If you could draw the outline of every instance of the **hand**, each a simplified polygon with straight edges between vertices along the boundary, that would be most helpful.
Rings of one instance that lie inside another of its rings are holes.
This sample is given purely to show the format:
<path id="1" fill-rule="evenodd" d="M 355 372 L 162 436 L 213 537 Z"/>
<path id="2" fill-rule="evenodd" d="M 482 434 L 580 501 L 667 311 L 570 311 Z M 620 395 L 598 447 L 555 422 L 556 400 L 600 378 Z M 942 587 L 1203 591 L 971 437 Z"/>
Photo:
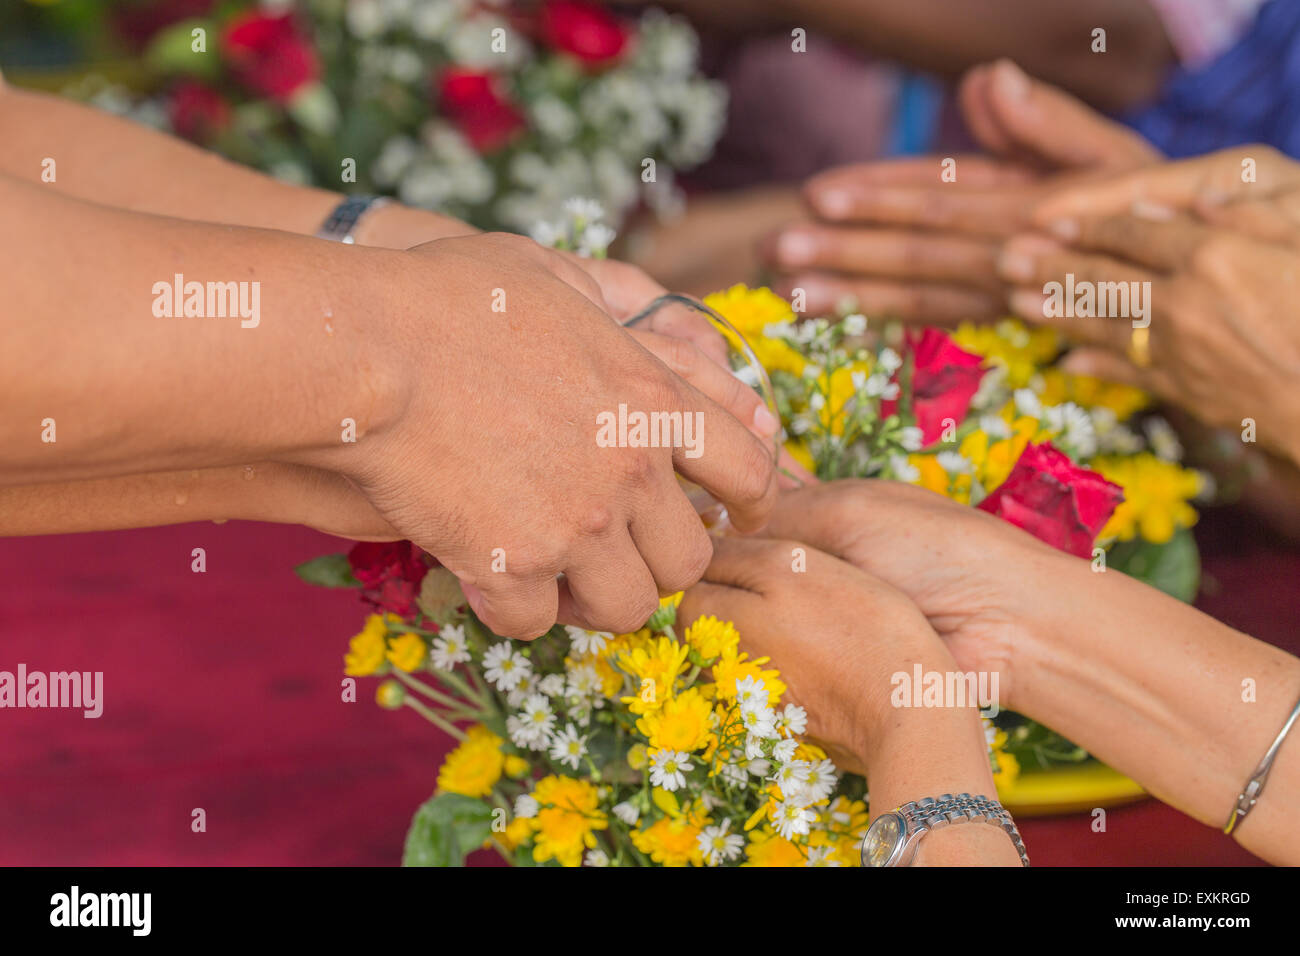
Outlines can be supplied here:
<path id="1" fill-rule="evenodd" d="M 657 605 L 658 592 L 685 588 L 699 578 L 711 555 L 711 542 L 674 477 L 674 468 L 722 501 L 739 531 L 760 528 L 776 496 L 772 448 L 724 408 L 670 371 L 598 307 L 602 297 L 593 282 L 561 256 L 518 237 L 491 234 L 432 242 L 412 250 L 394 284 L 395 302 L 383 349 L 394 412 L 379 422 L 360 440 L 302 462 L 346 475 L 393 528 L 436 557 L 460 578 L 470 604 L 488 626 L 506 637 L 535 638 L 559 620 L 604 631 L 639 627 Z M 596 440 L 598 414 L 616 414 L 621 403 L 633 411 L 690 414 L 701 420 L 700 448 L 601 448 Z M 490 307 L 505 293 L 505 312 Z"/>
<path id="2" fill-rule="evenodd" d="M 1156 167 L 1103 184 L 1068 190 L 1042 203 L 1034 219 L 1059 239 L 1026 234 L 1009 241 L 998 266 L 1002 277 L 1019 286 L 1012 299 L 1017 311 L 1031 321 L 1057 326 L 1088 347 L 1072 353 L 1064 366 L 1070 371 L 1137 385 L 1186 410 L 1206 425 L 1244 428 L 1244 418 L 1255 420 L 1259 444 L 1300 464 L 1300 405 L 1295 386 L 1300 377 L 1300 326 L 1290 305 L 1300 290 L 1300 165 L 1264 147 L 1239 147 L 1196 160 Z M 1148 325 L 1145 354 L 1132 348 L 1139 311 L 1131 302 L 1127 317 L 1048 316 L 1044 284 L 1063 281 L 1069 273 L 1076 283 L 1150 283 L 1143 307 Z M 1254 156 L 1259 176 L 1255 183 L 1241 183 L 1242 157 Z"/>
<path id="3" fill-rule="evenodd" d="M 831 170 L 808 181 L 805 198 L 818 221 L 787 227 L 765 242 L 766 263 L 780 274 L 773 287 L 789 297 L 795 287 L 805 289 L 808 314 L 825 313 L 846 297 L 855 298 L 863 312 L 895 315 L 909 321 L 943 325 L 1004 315 L 1005 290 L 993 271 L 1001 239 L 1025 228 L 1034 202 L 1064 185 L 1109 171 L 1132 169 L 1154 162 L 1159 156 L 1139 135 L 1095 112 L 1062 91 L 1028 77 L 1007 59 L 971 70 L 959 89 L 962 111 L 978 142 L 996 158 L 958 157 L 956 182 L 941 182 L 940 156 L 865 164 Z"/>
<path id="4" fill-rule="evenodd" d="M 716 541 L 714 559 L 700 582 L 686 593 L 678 617 L 686 623 L 706 613 L 734 623 L 741 636 L 741 648 L 753 657 L 771 656 L 789 690 L 785 699 L 808 710 L 808 734 L 822 744 L 840 767 L 864 772 L 896 710 L 890 705 L 891 675 L 921 661 L 926 669 L 951 670 L 953 660 L 919 610 L 903 593 L 840 559 L 796 541 L 724 538 Z M 801 550 L 806 571 L 794 571 L 795 554 Z"/>

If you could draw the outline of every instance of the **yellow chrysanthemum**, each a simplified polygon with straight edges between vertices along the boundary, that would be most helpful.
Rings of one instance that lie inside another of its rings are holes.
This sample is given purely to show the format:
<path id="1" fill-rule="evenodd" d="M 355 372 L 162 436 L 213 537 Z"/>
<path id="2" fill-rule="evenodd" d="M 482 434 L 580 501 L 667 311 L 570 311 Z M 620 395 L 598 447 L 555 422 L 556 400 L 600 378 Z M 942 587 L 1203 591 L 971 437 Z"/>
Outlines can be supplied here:
<path id="1" fill-rule="evenodd" d="M 382 615 L 372 614 L 367 617 L 362 631 L 350 639 L 348 652 L 345 656 L 345 674 L 349 676 L 368 676 L 377 673 L 385 663 L 387 626 Z"/>
<path id="2" fill-rule="evenodd" d="M 540 864 L 554 858 L 564 866 L 580 866 L 584 848 L 588 849 L 596 847 L 595 831 L 608 828 L 608 818 L 599 808 L 599 795 L 596 787 L 587 780 L 552 775 L 539 780 L 532 794 L 541 807 L 530 822 L 535 835 L 534 860 Z"/>
<path id="3" fill-rule="evenodd" d="M 918 478 L 912 483 L 950 498 L 961 503 L 969 503 L 971 486 L 971 475 L 965 474 L 950 475 L 941 465 L 936 455 L 920 454 L 910 454 L 908 460 L 919 472 Z"/>
<path id="4" fill-rule="evenodd" d="M 710 742 L 713 719 L 711 702 L 696 688 L 690 688 L 665 701 L 662 706 L 645 714 L 637 722 L 637 730 L 646 737 L 652 750 L 666 750 L 690 753 L 706 746 Z"/>
<path id="5" fill-rule="evenodd" d="M 967 323 L 960 325 L 952 334 L 953 340 L 965 350 L 983 356 L 993 364 L 1003 366 L 1007 371 L 1007 384 L 1013 388 L 1020 388 L 1028 386 L 1038 370 L 1057 355 L 1063 345 L 1059 332 L 1049 327 L 1030 327 L 1016 319 L 1005 319 L 992 325 Z"/>
<path id="6" fill-rule="evenodd" d="M 393 639 L 389 644 L 387 658 L 394 666 L 403 671 L 409 673 L 417 669 L 423 662 L 426 656 L 427 650 L 424 640 L 418 635 L 407 632 Z"/>
<path id="7" fill-rule="evenodd" d="M 769 697 L 769 704 L 775 706 L 786 690 L 786 686 L 779 678 L 779 672 L 775 669 L 763 669 L 761 665 L 769 662 L 770 658 L 766 656 L 750 660 L 746 652 L 738 652 L 733 650 L 722 655 L 712 667 L 712 674 L 719 697 L 728 700 L 734 700 L 736 693 L 736 680 L 747 678 L 762 680 Z"/>
<path id="8" fill-rule="evenodd" d="M 1041 430 L 1040 424 L 1037 419 L 1027 416 L 1012 417 L 1011 413 L 1004 413 L 1012 432 L 1008 438 L 993 440 L 981 429 L 966 436 L 959 449 L 960 453 L 973 464 L 976 476 L 989 493 L 1004 482 L 1027 445 L 1038 437 Z"/>
<path id="9" fill-rule="evenodd" d="M 1195 472 L 1146 452 L 1131 457 L 1095 459 L 1090 467 L 1124 489 L 1124 500 L 1116 509 L 1098 537 L 1130 540 L 1139 534 L 1144 539 L 1158 545 L 1169 541 L 1177 529 L 1194 526 L 1198 516 L 1196 510 L 1187 502 L 1201 491 L 1201 477 Z"/>
<path id="10" fill-rule="evenodd" d="M 641 852 L 649 856 L 653 862 L 670 867 L 702 864 L 702 854 L 698 845 L 700 829 L 685 819 L 675 819 L 664 817 L 644 830 L 632 832 L 631 837 L 634 846 Z"/>
<path id="11" fill-rule="evenodd" d="M 802 375 L 806 361 L 798 351 L 782 339 L 764 336 L 764 330 L 768 325 L 793 321 L 795 316 L 789 303 L 766 288 L 751 289 L 741 283 L 723 292 L 713 293 L 705 297 L 704 302 L 728 320 L 749 343 L 758 359 L 769 372 L 784 371 L 796 376 Z M 735 347 L 740 346 L 734 335 L 723 332 Z"/>
<path id="12" fill-rule="evenodd" d="M 531 837 L 533 831 L 530 819 L 520 817 L 515 817 L 508 823 L 503 831 L 495 835 L 497 839 L 507 851 L 512 851 Z M 487 844 L 490 845 L 490 838 Z"/>
<path id="13" fill-rule="evenodd" d="M 1085 408 L 1107 407 L 1114 412 L 1117 420 L 1123 422 L 1150 403 L 1150 395 L 1137 388 L 1125 384 L 1109 382 L 1088 376 L 1069 374 L 1056 367 L 1042 370 L 1039 398 L 1044 405 L 1056 405 L 1071 401 Z"/>
<path id="14" fill-rule="evenodd" d="M 470 728 L 465 739 L 448 755 L 438 773 L 437 786 L 440 791 L 460 794 L 471 797 L 481 797 L 487 795 L 500 778 L 504 769 L 505 757 L 501 750 L 504 740 L 480 724 Z"/>
<path id="15" fill-rule="evenodd" d="M 514 779 L 518 779 L 526 775 L 529 771 L 530 767 L 528 761 L 517 755 L 510 754 L 505 757 L 503 768 L 506 775 Z"/>
<path id="16" fill-rule="evenodd" d="M 685 640 L 702 661 L 709 661 L 737 648 L 739 641 L 739 635 L 732 622 L 724 622 L 711 615 L 699 617 L 686 629 Z"/>
<path id="17" fill-rule="evenodd" d="M 635 679 L 638 689 L 636 694 L 622 699 L 632 713 L 640 715 L 657 708 L 673 694 L 676 678 L 689 667 L 686 659 L 690 649 L 685 645 L 666 637 L 658 637 L 619 655 L 618 665 Z"/>
<path id="18" fill-rule="evenodd" d="M 746 861 L 742 866 L 753 867 L 802 867 L 805 863 L 805 856 L 795 844 L 765 827 L 751 833 L 745 849 Z"/>

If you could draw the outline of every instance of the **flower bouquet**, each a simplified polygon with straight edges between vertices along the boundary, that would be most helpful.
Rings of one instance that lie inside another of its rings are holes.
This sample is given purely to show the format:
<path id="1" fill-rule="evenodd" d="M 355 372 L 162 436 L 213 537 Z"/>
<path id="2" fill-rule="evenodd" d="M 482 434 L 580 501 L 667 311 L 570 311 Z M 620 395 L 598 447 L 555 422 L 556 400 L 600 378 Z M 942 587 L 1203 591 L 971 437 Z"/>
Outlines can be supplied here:
<path id="1" fill-rule="evenodd" d="M 412 710 L 458 741 L 438 772 L 436 794 L 415 813 L 403 858 L 410 865 L 459 865 L 470 851 L 489 846 L 517 865 L 855 865 L 868 818 L 864 779 L 840 772 L 816 744 L 802 739 L 807 713 L 785 701 L 778 661 L 749 658 L 733 625 L 710 616 L 678 621 L 678 597 L 666 599 L 642 630 L 618 635 L 557 626 L 533 643 L 520 644 L 495 636 L 469 611 L 453 575 L 407 543 L 357 545 L 348 554 L 318 557 L 297 570 L 310 583 L 356 587 L 374 610 L 345 655 L 349 678 L 382 678 L 375 695 L 383 707 Z M 867 319 L 847 308 L 837 318 L 797 322 L 791 305 L 767 290 L 738 286 L 705 300 L 743 335 L 770 373 L 793 455 L 823 479 L 860 475 L 916 483 L 1004 518 L 1055 546 L 1139 577 L 1187 600 L 1195 594 L 1198 571 L 1190 498 L 1205 491 L 1204 479 L 1177 463 L 1177 440 L 1158 417 L 1135 424 L 1147 398 L 1136 390 L 1067 374 L 1052 365 L 1062 347 L 1055 334 L 1014 324 L 905 333 L 899 328 L 868 329 Z M 1088 754 L 1036 723 L 1006 712 L 987 725 L 991 762 L 1002 791 L 1028 762 L 1042 766 L 1086 760 Z"/>
<path id="2" fill-rule="evenodd" d="M 155 78 L 156 93 L 134 103 L 119 90 L 100 91 L 98 99 L 286 180 L 395 196 L 408 205 L 440 211 L 482 227 L 526 232 L 537 222 L 556 218 L 572 195 L 600 200 L 614 227 L 639 203 L 664 212 L 681 202 L 673 173 L 707 159 L 722 129 L 726 92 L 697 71 L 697 39 L 688 25 L 653 9 L 629 21 L 588 0 L 418 0 L 306 0 L 258 4 L 147 1 L 123 10 Z"/>

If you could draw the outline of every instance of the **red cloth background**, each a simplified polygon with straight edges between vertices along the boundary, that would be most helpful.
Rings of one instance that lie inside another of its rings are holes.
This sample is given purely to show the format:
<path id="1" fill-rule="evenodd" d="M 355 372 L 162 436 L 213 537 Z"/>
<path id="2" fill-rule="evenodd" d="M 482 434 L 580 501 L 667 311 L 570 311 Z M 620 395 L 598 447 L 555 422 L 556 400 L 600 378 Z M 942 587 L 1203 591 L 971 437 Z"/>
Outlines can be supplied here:
<path id="1" fill-rule="evenodd" d="M 348 638 L 359 629 L 364 611 L 354 593 L 310 588 L 293 575 L 293 565 L 321 553 L 345 550 L 345 543 L 301 528 L 235 523 L 0 541 L 0 669 L 104 671 L 104 713 L 95 721 L 65 710 L 0 710 L 0 865 L 384 865 L 399 862 L 405 829 L 415 808 L 431 794 L 445 743 L 412 712 L 389 713 L 373 704 L 374 679 L 360 679 L 357 703 L 341 702 L 342 658 Z M 1153 801 L 1111 811 L 1106 834 L 1092 833 L 1088 815 L 1022 821 L 1024 837 L 1036 865 L 1235 864 L 1258 862 L 1229 839 Z M 1258 528 L 1221 512 L 1205 521 L 1208 585 L 1201 606 L 1236 627 L 1295 650 L 1300 612 L 1300 553 L 1266 541 Z M 191 549 L 206 548 L 207 573 L 191 572 Z M 191 832 L 193 809 L 206 811 L 206 833 Z"/>

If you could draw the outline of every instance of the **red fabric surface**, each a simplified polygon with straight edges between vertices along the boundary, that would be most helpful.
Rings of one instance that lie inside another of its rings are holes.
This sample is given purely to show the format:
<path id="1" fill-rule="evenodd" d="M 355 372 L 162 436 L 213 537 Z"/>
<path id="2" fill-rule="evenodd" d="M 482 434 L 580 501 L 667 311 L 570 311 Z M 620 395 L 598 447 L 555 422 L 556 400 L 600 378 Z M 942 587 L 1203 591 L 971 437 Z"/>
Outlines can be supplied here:
<path id="1" fill-rule="evenodd" d="M 0 710 L 0 864 L 57 865 L 380 865 L 397 863 L 410 814 L 431 793 L 444 744 L 413 712 L 385 712 L 372 703 L 375 680 L 361 680 L 356 704 L 341 701 L 342 655 L 364 612 L 355 594 L 311 588 L 298 581 L 291 566 L 320 553 L 344 550 L 344 542 L 298 528 L 232 522 L 0 542 L 0 669 L 104 671 L 104 713 L 95 721 L 69 710 Z M 1035 864 L 1241 864 L 1255 860 L 1226 837 L 1152 801 L 1111 811 L 1106 834 L 1092 833 L 1088 815 L 1022 821 L 1024 835 Z M 1209 592 L 1201 606 L 1235 626 L 1276 643 L 1296 640 L 1300 592 L 1284 583 L 1300 579 L 1300 554 L 1263 541 L 1257 530 L 1226 515 L 1210 522 Z M 194 547 L 207 549 L 207 573 L 190 571 Z M 191 832 L 193 809 L 206 810 L 207 833 Z"/>

